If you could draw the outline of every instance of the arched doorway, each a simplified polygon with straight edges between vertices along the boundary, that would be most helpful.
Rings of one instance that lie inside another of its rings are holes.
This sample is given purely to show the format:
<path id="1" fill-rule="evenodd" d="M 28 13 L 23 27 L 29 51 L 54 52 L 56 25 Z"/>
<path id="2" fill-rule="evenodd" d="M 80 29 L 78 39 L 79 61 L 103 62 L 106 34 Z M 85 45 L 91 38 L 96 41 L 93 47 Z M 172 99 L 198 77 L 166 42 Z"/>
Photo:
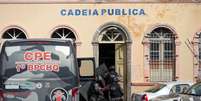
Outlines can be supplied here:
<path id="1" fill-rule="evenodd" d="M 99 28 L 99 29 L 96 33 L 93 40 L 94 55 L 96 60 L 97 66 L 101 65 L 101 64 L 105 63 L 108 68 L 111 66 L 115 66 L 115 70 L 120 76 L 120 83 L 123 88 L 124 92 L 124 101 L 129 101 L 131 91 L 130 89 L 131 75 L 130 70 L 131 72 L 131 44 L 132 42 L 128 32 L 127 31 L 122 25 L 115 23 L 107 23 Z"/>

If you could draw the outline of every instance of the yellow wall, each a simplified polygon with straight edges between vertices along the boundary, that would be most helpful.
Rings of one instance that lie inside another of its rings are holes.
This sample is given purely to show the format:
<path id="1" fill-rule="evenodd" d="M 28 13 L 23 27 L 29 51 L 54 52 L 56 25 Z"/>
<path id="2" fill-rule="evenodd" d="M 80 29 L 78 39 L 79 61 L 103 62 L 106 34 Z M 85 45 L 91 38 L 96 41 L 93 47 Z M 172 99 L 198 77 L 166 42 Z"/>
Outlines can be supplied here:
<path id="1" fill-rule="evenodd" d="M 132 45 L 132 65 L 131 69 L 132 73 L 131 76 L 132 82 L 144 82 L 144 63 L 143 48 L 142 41 L 145 34 L 151 27 L 155 25 L 162 24 L 169 25 L 173 27 L 178 35 L 179 41 L 181 42 L 179 48 L 179 56 L 177 61 L 179 61 L 179 80 L 193 80 L 193 56 L 192 54 L 185 44 L 188 38 L 192 41 L 195 32 L 199 31 L 201 28 L 201 5 L 199 4 L 186 3 L 182 4 L 177 4 L 173 3 L 169 4 L 151 3 L 146 4 L 140 3 L 125 3 L 119 4 L 115 3 L 111 4 L 107 4 L 0 4 L 0 33 L 2 34 L 6 27 L 11 25 L 15 25 L 19 26 L 25 30 L 28 34 L 28 38 L 49 38 L 51 33 L 56 26 L 61 25 L 67 25 L 75 30 L 81 43 L 78 49 L 78 56 L 93 56 L 93 49 L 92 44 L 93 37 L 97 29 L 102 25 L 108 22 L 115 22 L 119 23 L 123 25 L 127 28 L 133 42 Z M 98 8 L 96 9 L 105 8 L 141 8 L 145 10 L 146 15 L 142 16 L 84 16 L 78 17 L 74 16 L 70 17 L 66 16 L 61 16 L 59 11 L 63 8 L 81 8 Z"/>

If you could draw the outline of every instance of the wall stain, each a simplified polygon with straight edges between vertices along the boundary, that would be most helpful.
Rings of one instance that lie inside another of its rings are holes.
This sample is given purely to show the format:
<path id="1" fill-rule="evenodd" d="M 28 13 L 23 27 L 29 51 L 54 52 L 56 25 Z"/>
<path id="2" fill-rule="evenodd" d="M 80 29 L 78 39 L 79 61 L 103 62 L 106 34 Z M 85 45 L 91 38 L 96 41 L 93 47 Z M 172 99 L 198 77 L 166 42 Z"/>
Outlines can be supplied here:
<path id="1" fill-rule="evenodd" d="M 164 8 L 166 9 L 159 10 L 157 14 L 158 17 L 161 18 L 165 18 L 166 17 L 169 10 L 170 9 Z"/>
<path id="2" fill-rule="evenodd" d="M 127 16 L 120 16 L 119 18 L 118 16 L 118 21 L 119 21 L 125 25 L 131 34 L 135 37 L 141 37 L 139 36 L 143 35 L 145 25 L 143 24 L 145 23 L 138 23 L 136 18 L 135 17 Z"/>

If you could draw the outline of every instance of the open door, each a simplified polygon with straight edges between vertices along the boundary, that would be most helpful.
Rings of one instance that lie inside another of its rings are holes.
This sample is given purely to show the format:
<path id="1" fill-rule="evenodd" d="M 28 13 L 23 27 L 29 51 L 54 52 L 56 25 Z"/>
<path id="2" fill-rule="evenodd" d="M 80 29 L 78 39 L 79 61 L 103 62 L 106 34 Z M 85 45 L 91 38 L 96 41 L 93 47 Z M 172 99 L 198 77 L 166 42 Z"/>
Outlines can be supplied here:
<path id="1" fill-rule="evenodd" d="M 78 58 L 77 61 L 78 59 L 78 64 L 80 75 L 80 85 L 81 83 L 80 87 L 81 85 L 80 90 L 80 101 L 88 101 L 88 98 L 90 94 L 90 88 L 92 83 L 95 79 L 95 59 L 90 57 L 91 58 Z"/>
<path id="2" fill-rule="evenodd" d="M 125 53 L 125 45 L 123 44 L 116 44 L 115 47 L 115 58 L 116 62 L 115 60 L 116 71 L 119 75 L 120 77 L 120 81 L 123 82 L 124 80 L 124 76 L 125 62 L 124 64 L 125 60 L 125 56 L 126 58 Z"/>
<path id="3" fill-rule="evenodd" d="M 124 99 L 126 99 L 126 88 L 127 84 L 126 73 L 126 68 L 127 70 L 125 62 L 126 60 L 125 61 L 126 53 L 126 49 L 125 44 L 115 44 L 115 65 L 116 69 L 115 69 L 119 76 L 120 81 L 119 83 L 121 87 L 123 90 L 124 95 Z"/>
<path id="4" fill-rule="evenodd" d="M 103 44 L 99 44 L 99 66 L 104 63 L 109 70 L 110 65 L 111 66 L 115 66 L 115 70 L 119 76 L 120 81 L 119 83 L 121 87 L 123 90 L 124 95 L 124 99 L 126 99 L 126 95 L 127 89 L 126 91 L 127 84 L 126 73 L 127 75 L 126 68 L 127 70 L 126 65 L 126 44 L 122 43 L 107 43 Z"/>

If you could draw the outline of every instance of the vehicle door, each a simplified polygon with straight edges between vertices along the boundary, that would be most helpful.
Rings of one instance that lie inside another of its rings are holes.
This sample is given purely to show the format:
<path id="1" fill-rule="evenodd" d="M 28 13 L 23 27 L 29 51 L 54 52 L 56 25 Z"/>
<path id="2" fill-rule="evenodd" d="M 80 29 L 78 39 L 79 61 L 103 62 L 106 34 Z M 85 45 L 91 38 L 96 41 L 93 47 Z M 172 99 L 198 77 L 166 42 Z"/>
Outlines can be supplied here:
<path id="1" fill-rule="evenodd" d="M 176 84 L 178 85 L 174 85 L 171 89 L 169 94 L 174 94 L 177 93 L 175 94 L 185 93 L 190 87 L 190 85 L 186 84 Z"/>
<path id="2" fill-rule="evenodd" d="M 80 75 L 80 101 L 88 101 L 88 97 L 89 97 L 92 85 L 92 84 L 95 80 L 95 59 L 93 58 L 78 58 L 78 64 Z"/>

